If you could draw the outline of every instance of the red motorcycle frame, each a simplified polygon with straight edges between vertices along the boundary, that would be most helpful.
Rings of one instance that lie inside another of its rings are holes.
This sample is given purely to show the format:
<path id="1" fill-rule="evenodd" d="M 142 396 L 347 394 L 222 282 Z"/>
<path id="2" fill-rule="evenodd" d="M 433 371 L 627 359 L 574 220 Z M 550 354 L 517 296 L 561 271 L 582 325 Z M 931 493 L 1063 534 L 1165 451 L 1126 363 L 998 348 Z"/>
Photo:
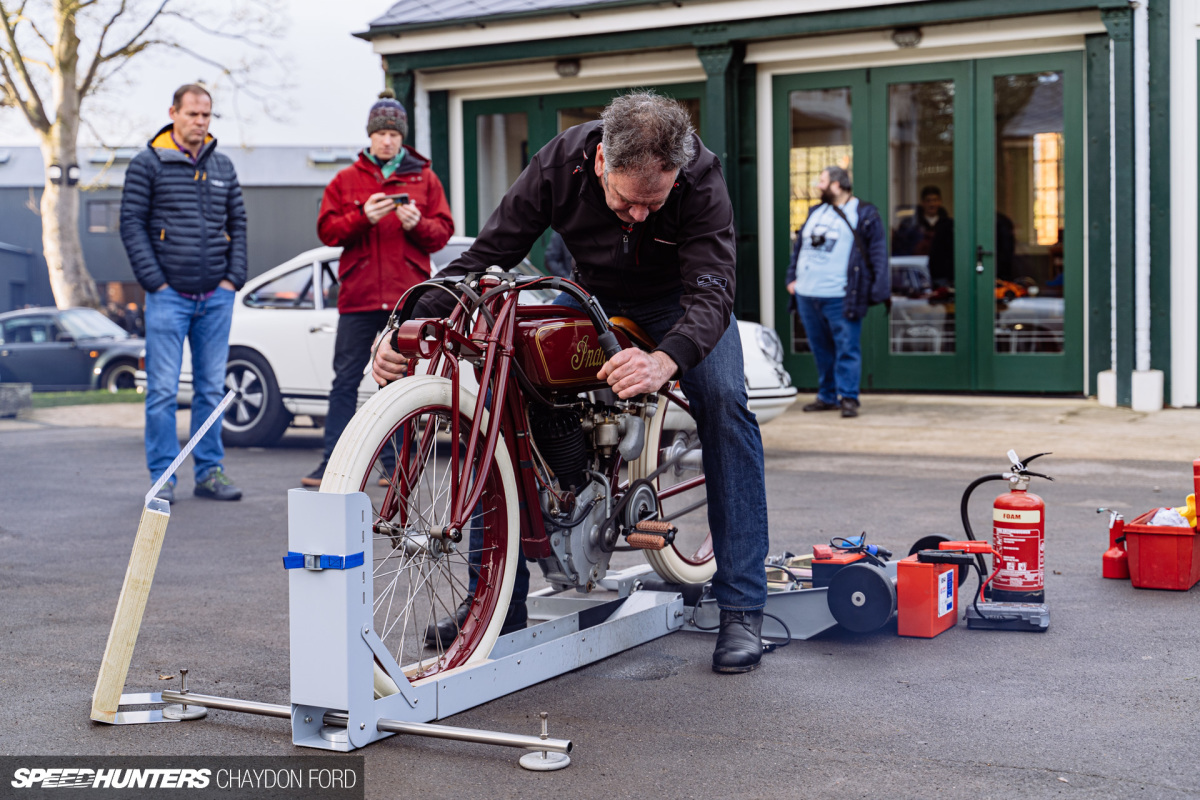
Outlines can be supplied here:
<path id="1" fill-rule="evenodd" d="M 411 681 L 422 681 L 486 658 L 503 622 L 516 571 L 515 542 L 554 588 L 591 591 L 605 575 L 612 552 L 642 548 L 657 572 L 671 582 L 705 582 L 715 569 L 707 526 L 701 453 L 685 400 L 676 390 L 625 400 L 616 399 L 596 374 L 606 359 L 625 347 L 654 345 L 630 320 L 607 320 L 599 304 L 574 282 L 559 278 L 490 272 L 428 281 L 404 295 L 399 318 L 404 320 L 427 292 L 451 292 L 457 302 L 445 318 L 409 319 L 387 330 L 393 349 L 422 367 L 378 393 L 349 424 L 331 459 L 321 491 L 366 491 L 373 497 L 376 627 Z M 561 290 L 582 307 L 519 304 L 521 293 L 540 289 Z M 461 617 L 450 642 L 435 633 L 434 625 L 458 611 Z M 384 695 L 395 689 L 377 674 L 377 691 Z"/>

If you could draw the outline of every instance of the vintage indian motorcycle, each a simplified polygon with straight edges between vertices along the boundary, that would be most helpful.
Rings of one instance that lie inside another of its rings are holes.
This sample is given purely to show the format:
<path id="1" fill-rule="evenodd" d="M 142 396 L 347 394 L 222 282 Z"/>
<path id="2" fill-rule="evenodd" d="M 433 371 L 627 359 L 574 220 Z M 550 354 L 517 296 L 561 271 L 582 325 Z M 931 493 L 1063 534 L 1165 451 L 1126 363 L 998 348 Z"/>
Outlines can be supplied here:
<path id="1" fill-rule="evenodd" d="M 436 680 L 440 673 L 486 659 L 498 636 L 513 588 L 518 548 L 554 589 L 590 592 L 605 575 L 614 551 L 640 550 L 663 580 L 686 584 L 706 583 L 716 571 L 708 526 L 701 448 L 685 400 L 671 384 L 658 394 L 620 400 L 595 376 L 604 361 L 624 347 L 652 348 L 654 343 L 629 319 L 607 319 L 598 303 L 576 283 L 556 277 L 533 277 L 494 271 L 426 281 L 404 295 L 387 333 L 395 350 L 422 365 L 374 395 L 351 420 L 330 458 L 320 492 L 367 492 L 373 509 L 374 628 L 412 683 Z M 406 319 L 426 292 L 452 292 L 456 303 L 445 319 Z M 452 642 L 427 637 L 428 626 L 451 613 L 469 596 L 470 611 Z M 518 303 L 518 297 L 532 290 L 564 291 L 584 308 Z M 376 668 L 376 693 L 384 696 L 397 690 L 390 678 Z M 469 593 L 471 570 L 476 570 L 477 589 Z M 472 529 L 483 543 L 471 552 Z"/>

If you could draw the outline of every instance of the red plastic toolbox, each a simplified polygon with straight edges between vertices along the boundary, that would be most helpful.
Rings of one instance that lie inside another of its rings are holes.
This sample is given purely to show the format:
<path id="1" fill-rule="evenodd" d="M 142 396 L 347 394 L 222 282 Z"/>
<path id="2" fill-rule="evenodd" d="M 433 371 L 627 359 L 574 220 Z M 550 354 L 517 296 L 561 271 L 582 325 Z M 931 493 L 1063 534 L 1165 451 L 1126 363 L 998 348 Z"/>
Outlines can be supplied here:
<path id="1" fill-rule="evenodd" d="M 1195 527 L 1154 526 L 1147 524 L 1157 509 L 1140 516 L 1125 525 L 1124 533 L 1131 581 L 1134 587 L 1187 591 L 1200 580 L 1200 540 Z M 1200 459 L 1193 463 L 1197 496 L 1200 497 Z"/>

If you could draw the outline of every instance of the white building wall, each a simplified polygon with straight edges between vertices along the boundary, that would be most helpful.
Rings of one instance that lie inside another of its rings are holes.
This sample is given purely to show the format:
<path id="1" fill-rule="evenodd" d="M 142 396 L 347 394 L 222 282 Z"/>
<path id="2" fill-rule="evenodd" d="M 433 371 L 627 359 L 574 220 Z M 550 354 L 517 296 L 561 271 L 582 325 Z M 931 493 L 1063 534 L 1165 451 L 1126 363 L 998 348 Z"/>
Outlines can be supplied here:
<path id="1" fill-rule="evenodd" d="M 1197 137 L 1197 41 L 1200 37 L 1200 3 L 1195 0 L 1170 0 L 1170 63 L 1171 257 L 1171 395 L 1168 402 L 1174 406 L 1195 406 L 1198 402 L 1197 340 L 1198 336 L 1197 230 L 1199 185 L 1197 178 L 1199 141 Z"/>

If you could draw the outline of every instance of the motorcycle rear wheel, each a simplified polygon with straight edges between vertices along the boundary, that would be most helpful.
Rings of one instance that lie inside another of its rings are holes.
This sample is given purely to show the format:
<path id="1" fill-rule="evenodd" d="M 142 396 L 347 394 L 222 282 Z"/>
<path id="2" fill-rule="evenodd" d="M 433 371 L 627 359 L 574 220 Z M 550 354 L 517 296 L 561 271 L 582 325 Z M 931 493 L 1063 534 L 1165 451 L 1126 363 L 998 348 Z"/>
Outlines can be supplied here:
<path id="1" fill-rule="evenodd" d="M 702 453 L 694 420 L 684 410 L 665 395 L 660 395 L 658 411 L 649 421 L 645 447 L 641 456 L 630 464 L 630 479 L 635 480 L 648 476 L 669 459 L 682 453 L 681 460 L 655 479 L 659 500 L 659 518 L 673 523 L 679 529 L 673 544 L 659 551 L 645 550 L 645 557 L 656 573 L 666 581 L 681 584 L 703 584 L 710 581 L 716 570 L 716 566 L 707 512 L 707 494 L 701 460 Z M 674 429 L 665 426 L 669 414 L 673 421 Z"/>
<path id="2" fill-rule="evenodd" d="M 450 439 L 452 384 L 446 377 L 418 376 L 397 381 L 379 392 L 360 409 L 344 431 L 327 465 L 320 492 L 364 492 L 370 497 L 374 514 L 373 543 L 374 628 L 412 685 L 436 679 L 454 668 L 469 666 L 486 659 L 496 641 L 508 607 L 516 569 L 519 528 L 516 479 L 507 447 L 502 437 L 484 478 L 484 492 L 469 525 L 482 525 L 484 537 L 478 583 L 465 621 L 452 642 L 428 641 L 427 630 L 440 619 L 451 616 L 468 595 L 470 530 L 463 530 L 461 541 L 453 543 L 442 534 L 450 515 L 451 476 L 457 451 L 460 480 L 469 480 L 481 470 L 482 446 L 472 455 L 465 452 L 476 398 L 469 390 L 459 389 L 460 439 L 456 446 Z M 376 663 L 375 686 L 377 697 L 397 692 L 397 686 Z M 385 452 L 398 464 L 396 470 L 385 467 Z"/>

